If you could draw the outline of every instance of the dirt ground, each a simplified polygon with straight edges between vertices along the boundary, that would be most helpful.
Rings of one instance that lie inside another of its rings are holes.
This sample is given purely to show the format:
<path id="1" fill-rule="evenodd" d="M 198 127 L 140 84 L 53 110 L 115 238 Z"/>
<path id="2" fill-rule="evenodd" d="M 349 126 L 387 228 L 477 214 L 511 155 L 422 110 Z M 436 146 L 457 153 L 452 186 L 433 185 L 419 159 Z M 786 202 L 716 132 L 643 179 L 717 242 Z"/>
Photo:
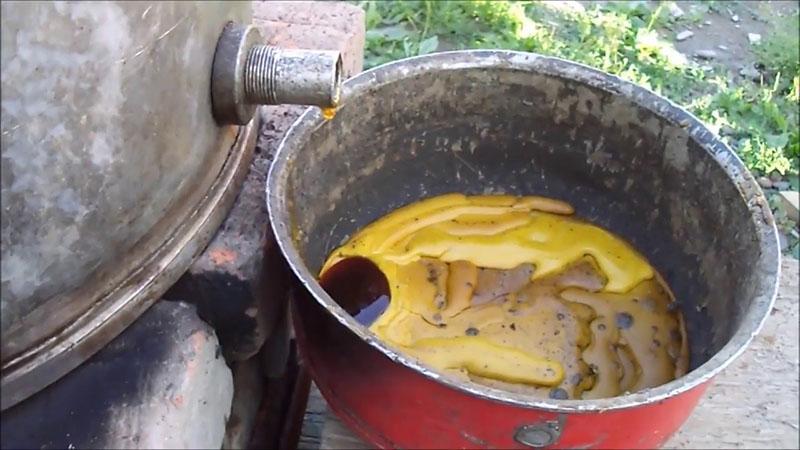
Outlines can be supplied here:
<path id="1" fill-rule="evenodd" d="M 708 64 L 722 64 L 738 77 L 743 68 L 753 68 L 755 59 L 752 45 L 747 35 L 753 33 L 761 36 L 762 41 L 776 31 L 773 25 L 778 19 L 792 14 L 798 10 L 800 2 L 783 0 L 781 1 L 734 1 L 716 2 L 713 7 L 703 6 L 703 2 L 690 1 L 680 1 L 675 3 L 684 13 L 684 18 L 693 20 L 685 20 L 667 29 L 660 30 L 665 37 L 670 37 L 679 51 L 687 56 L 696 58 L 697 52 L 713 51 L 716 56 Z M 683 31 L 691 31 L 694 35 L 684 41 L 677 41 L 676 36 Z"/>

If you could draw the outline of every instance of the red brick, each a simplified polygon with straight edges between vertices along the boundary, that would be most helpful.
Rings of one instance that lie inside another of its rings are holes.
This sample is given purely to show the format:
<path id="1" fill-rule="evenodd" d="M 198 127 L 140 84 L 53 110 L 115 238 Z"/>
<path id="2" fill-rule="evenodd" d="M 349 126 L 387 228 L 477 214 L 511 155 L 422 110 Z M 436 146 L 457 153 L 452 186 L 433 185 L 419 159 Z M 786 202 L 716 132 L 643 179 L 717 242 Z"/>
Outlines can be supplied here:
<path id="1" fill-rule="evenodd" d="M 349 77 L 362 71 L 363 65 L 363 50 L 365 42 L 365 32 L 364 11 L 359 7 L 341 2 L 313 1 L 286 2 L 282 1 L 263 1 L 253 3 L 253 23 L 258 26 L 269 44 L 289 48 L 337 50 L 342 54 L 344 76 Z"/>

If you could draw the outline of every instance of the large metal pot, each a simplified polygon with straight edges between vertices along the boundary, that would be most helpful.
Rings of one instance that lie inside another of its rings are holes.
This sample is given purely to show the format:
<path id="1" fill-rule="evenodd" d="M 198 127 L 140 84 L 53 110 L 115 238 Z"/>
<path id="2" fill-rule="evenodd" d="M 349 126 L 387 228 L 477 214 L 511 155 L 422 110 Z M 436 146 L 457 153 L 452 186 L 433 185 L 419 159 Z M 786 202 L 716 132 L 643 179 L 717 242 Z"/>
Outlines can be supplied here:
<path id="1" fill-rule="evenodd" d="M 2 348 L 4 409 L 50 382 L 55 372 L 65 373 L 86 357 L 68 350 L 78 345 L 80 353 L 91 353 L 114 336 L 150 304 L 134 300 L 145 297 L 150 301 L 182 272 L 212 234 L 225 212 L 223 194 L 241 169 L 242 152 L 232 152 L 239 127 L 219 127 L 212 116 L 210 85 L 214 48 L 227 21 L 249 22 L 249 3 L 185 2 L 24 3 L 2 2 Z"/>
<path id="2" fill-rule="evenodd" d="M 169 287 L 207 244 L 228 210 L 249 167 L 257 130 L 257 120 L 251 120 L 257 104 L 285 102 L 329 106 L 338 98 L 340 61 L 338 52 L 283 51 L 260 44 L 260 33 L 250 25 L 251 2 L 2 2 L 2 410 L 14 404 L 68 372 L 117 335 Z"/>
<path id="3" fill-rule="evenodd" d="M 299 346 L 317 385 L 336 413 L 366 440 L 383 448 L 654 447 L 661 445 L 685 420 L 713 377 L 743 351 L 767 316 L 774 299 L 779 272 L 779 253 L 773 220 L 763 194 L 735 154 L 686 111 L 647 90 L 586 66 L 533 54 L 498 51 L 471 51 L 443 53 L 404 60 L 368 71 L 344 83 L 343 105 L 334 121 L 324 122 L 316 111 L 306 112 L 284 139 L 270 173 L 268 185 L 270 219 L 279 244 L 298 282 L 292 305 Z M 331 299 L 318 284 L 315 276 L 330 251 L 352 233 L 391 210 L 421 198 L 449 192 L 532 194 L 564 199 L 574 205 L 578 215 L 620 234 L 646 255 L 673 289 L 688 323 L 692 370 L 684 377 L 655 388 L 614 398 L 595 400 L 542 400 L 445 378 L 386 346 Z"/>

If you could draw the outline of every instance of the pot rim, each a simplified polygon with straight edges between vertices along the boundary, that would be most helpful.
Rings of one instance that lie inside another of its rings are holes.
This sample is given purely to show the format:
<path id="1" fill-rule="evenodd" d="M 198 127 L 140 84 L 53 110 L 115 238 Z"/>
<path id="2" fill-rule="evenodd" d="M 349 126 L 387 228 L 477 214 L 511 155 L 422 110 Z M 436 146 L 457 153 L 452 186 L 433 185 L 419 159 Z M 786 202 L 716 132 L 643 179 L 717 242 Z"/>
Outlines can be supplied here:
<path id="1" fill-rule="evenodd" d="M 616 397 L 592 400 L 555 400 L 514 393 L 443 375 L 391 348 L 341 308 L 322 288 L 299 254 L 294 244 L 290 227 L 291 220 L 285 199 L 287 171 L 295 151 L 325 122 L 317 108 L 308 108 L 292 125 L 280 143 L 269 171 L 267 183 L 267 203 L 269 218 L 277 243 L 293 272 L 305 289 L 341 324 L 390 359 L 450 388 L 488 400 L 514 406 L 539 409 L 556 413 L 597 412 L 630 408 L 662 401 L 687 391 L 708 381 L 739 356 L 762 327 L 776 298 L 780 271 L 780 256 L 777 232 L 773 217 L 762 191 L 737 155 L 688 111 L 647 89 L 585 65 L 558 58 L 531 53 L 501 50 L 462 50 L 436 53 L 394 61 L 360 73 L 343 84 L 341 107 L 345 107 L 353 98 L 398 80 L 436 70 L 489 69 L 495 68 L 536 72 L 588 85 L 625 98 L 673 124 L 687 129 L 691 138 L 721 166 L 749 208 L 761 249 L 754 270 L 760 274 L 752 303 L 742 318 L 742 323 L 724 346 L 702 365 L 683 376 L 660 386 Z"/>

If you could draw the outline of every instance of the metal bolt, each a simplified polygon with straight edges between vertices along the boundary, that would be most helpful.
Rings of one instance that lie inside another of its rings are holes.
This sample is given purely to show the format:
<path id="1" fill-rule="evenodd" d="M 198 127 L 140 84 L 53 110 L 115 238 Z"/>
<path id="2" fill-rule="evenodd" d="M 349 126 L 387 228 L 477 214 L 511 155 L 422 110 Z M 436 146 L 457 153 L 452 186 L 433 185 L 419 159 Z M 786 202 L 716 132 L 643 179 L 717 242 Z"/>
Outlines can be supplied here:
<path id="1" fill-rule="evenodd" d="M 515 440 L 520 443 L 535 448 L 541 448 L 551 444 L 555 441 L 554 433 L 547 427 L 540 427 L 533 426 L 529 427 L 524 427 L 515 433 Z"/>
<path id="2" fill-rule="evenodd" d="M 541 448 L 549 446 L 557 442 L 561 434 L 565 420 L 565 415 L 559 414 L 558 419 L 554 421 L 546 421 L 522 426 L 517 429 L 514 435 L 514 440 L 523 445 L 533 448 Z"/>

